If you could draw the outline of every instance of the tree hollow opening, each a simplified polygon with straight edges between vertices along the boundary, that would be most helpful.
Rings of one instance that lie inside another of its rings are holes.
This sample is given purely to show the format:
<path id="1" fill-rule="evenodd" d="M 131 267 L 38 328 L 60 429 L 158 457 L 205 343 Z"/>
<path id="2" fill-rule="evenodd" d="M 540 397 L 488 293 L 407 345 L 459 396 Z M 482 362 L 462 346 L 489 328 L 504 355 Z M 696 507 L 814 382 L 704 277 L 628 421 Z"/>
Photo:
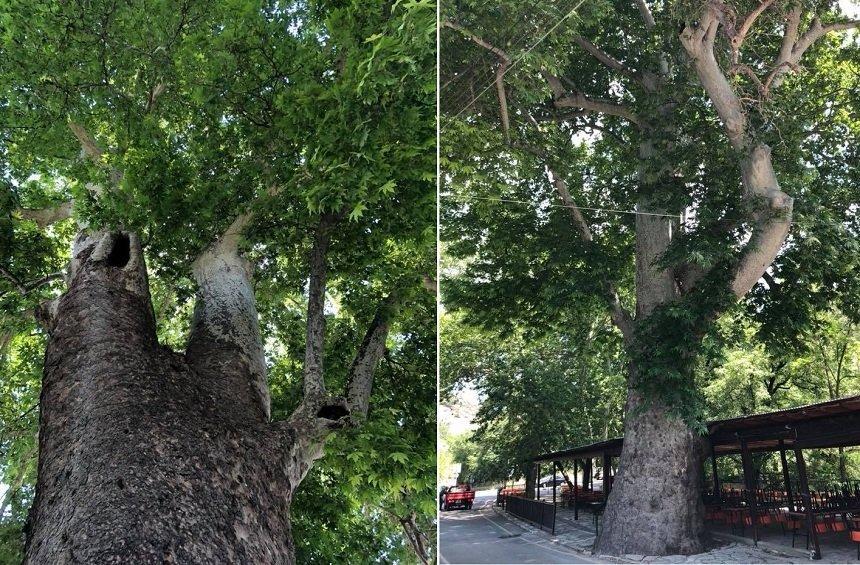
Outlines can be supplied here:
<path id="1" fill-rule="evenodd" d="M 325 405 L 321 407 L 317 413 L 317 417 L 324 418 L 330 420 L 337 420 L 348 415 L 349 411 L 342 405 Z"/>
<path id="2" fill-rule="evenodd" d="M 107 257 L 106 261 L 109 266 L 120 268 L 126 267 L 130 259 L 130 239 L 128 235 L 129 234 L 121 233 L 115 237 L 112 248 Z"/>

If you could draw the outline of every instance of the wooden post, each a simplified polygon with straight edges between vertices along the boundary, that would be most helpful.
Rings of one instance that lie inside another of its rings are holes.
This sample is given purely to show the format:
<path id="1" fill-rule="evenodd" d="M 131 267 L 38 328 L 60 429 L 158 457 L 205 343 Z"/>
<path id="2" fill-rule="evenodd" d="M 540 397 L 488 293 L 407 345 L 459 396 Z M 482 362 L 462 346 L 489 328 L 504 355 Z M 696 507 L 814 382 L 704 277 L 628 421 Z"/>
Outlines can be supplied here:
<path id="1" fill-rule="evenodd" d="M 758 540 L 758 527 L 757 500 L 751 455 L 746 440 L 742 439 L 740 441 L 744 479 L 747 491 L 748 504 L 753 532 L 753 538 L 756 545 Z"/>
<path id="2" fill-rule="evenodd" d="M 536 500 L 540 500 L 540 479 L 541 471 L 540 473 L 541 468 L 540 463 L 537 464 L 536 479 L 535 486 Z"/>
<path id="3" fill-rule="evenodd" d="M 574 458 L 574 490 L 573 494 L 574 506 L 574 519 L 578 521 L 578 476 L 578 460 Z"/>
<path id="4" fill-rule="evenodd" d="M 553 460 L 553 517 L 552 534 L 555 535 L 555 524 L 556 502 L 556 480 L 558 472 L 558 462 Z"/>
<path id="5" fill-rule="evenodd" d="M 710 446 L 711 450 L 711 460 L 713 480 L 714 495 L 716 500 L 721 503 L 721 486 L 719 480 L 716 453 L 712 442 Z"/>
<path id="6" fill-rule="evenodd" d="M 791 485 L 784 440 L 779 440 L 780 452 L 780 458 L 785 490 L 788 501 L 788 507 L 789 511 L 794 511 L 795 507 Z"/>
<path id="7" fill-rule="evenodd" d="M 604 502 L 608 501 L 608 497 L 611 489 L 610 474 L 611 476 L 611 456 L 606 454 L 605 451 L 602 456 L 603 474 L 603 490 Z"/>
<path id="8" fill-rule="evenodd" d="M 584 473 L 583 484 L 584 488 L 593 490 L 593 480 L 591 471 L 592 469 L 592 461 L 590 458 L 586 458 L 584 465 Z"/>
<path id="9" fill-rule="evenodd" d="M 808 534 L 812 542 L 813 548 L 812 559 L 819 560 L 822 558 L 818 536 L 814 526 L 814 518 L 811 495 L 809 489 L 808 481 L 805 462 L 801 449 L 795 447 L 794 449 L 803 504 L 805 509 Z"/>

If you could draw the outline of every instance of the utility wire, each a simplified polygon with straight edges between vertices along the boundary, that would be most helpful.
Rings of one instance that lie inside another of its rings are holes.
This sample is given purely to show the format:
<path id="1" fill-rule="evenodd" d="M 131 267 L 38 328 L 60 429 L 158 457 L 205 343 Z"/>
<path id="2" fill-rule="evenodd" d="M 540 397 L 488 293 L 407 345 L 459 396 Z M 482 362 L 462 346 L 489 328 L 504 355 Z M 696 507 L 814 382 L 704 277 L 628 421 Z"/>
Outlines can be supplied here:
<path id="1" fill-rule="evenodd" d="M 510 71 L 553 32 L 565 21 L 571 16 L 574 15 L 579 8 L 586 0 L 580 0 L 576 5 L 561 18 L 546 32 L 530 47 L 516 59 L 501 73 L 501 78 Z M 449 121 L 455 120 L 491 88 L 494 86 L 495 78 L 456 114 Z M 446 127 L 442 127 L 439 131 L 444 131 Z"/>
<path id="2" fill-rule="evenodd" d="M 555 208 L 575 209 L 589 211 L 655 217 L 664 217 L 679 220 L 681 219 L 681 214 L 669 214 L 653 212 L 580 206 L 576 205 L 554 204 L 545 204 L 544 206 Z M 474 201 L 486 201 L 495 202 L 503 204 L 522 204 L 531 207 L 535 206 L 535 202 L 505 198 L 471 196 L 473 197 L 459 197 L 451 195 L 440 194 L 440 199 L 446 199 L 462 203 L 468 203 Z M 804 218 L 802 224 L 813 224 L 824 225 L 832 227 L 846 228 L 845 224 L 841 222 L 811 219 Z M 745 221 L 749 218 L 735 218 L 725 217 L 724 220 L 730 220 Z"/>

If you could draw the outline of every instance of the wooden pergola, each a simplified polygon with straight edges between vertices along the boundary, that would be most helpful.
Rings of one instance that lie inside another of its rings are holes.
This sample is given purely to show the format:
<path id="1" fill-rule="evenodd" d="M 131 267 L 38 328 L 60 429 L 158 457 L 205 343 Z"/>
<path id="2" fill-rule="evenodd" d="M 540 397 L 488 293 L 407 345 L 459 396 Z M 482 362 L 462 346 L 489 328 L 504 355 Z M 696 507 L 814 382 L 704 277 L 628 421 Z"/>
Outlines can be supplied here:
<path id="1" fill-rule="evenodd" d="M 793 451 L 801 498 L 814 559 L 821 559 L 820 544 L 814 522 L 813 507 L 803 450 L 811 449 L 837 448 L 860 445 L 860 395 L 787 409 L 707 422 L 707 428 L 715 493 L 720 493 L 720 484 L 717 472 L 716 457 L 740 454 L 754 541 L 758 541 L 758 515 L 756 489 L 752 460 L 752 453 L 779 453 L 785 489 L 789 502 L 794 500 L 786 452 Z M 623 437 L 544 454 L 533 459 L 534 463 L 552 462 L 555 469 L 560 461 L 574 460 L 574 477 L 576 481 L 577 461 L 599 459 L 603 463 L 605 496 L 609 494 L 611 465 L 612 458 L 620 456 L 623 445 Z M 791 502 L 788 510 L 796 510 Z M 576 519 L 578 514 L 574 498 Z"/>
<path id="2" fill-rule="evenodd" d="M 553 466 L 553 477 L 557 473 L 560 461 L 573 461 L 574 466 L 573 477 L 573 484 L 574 518 L 578 520 L 578 480 L 579 462 L 583 460 L 583 489 L 594 486 L 588 482 L 593 482 L 592 470 L 593 460 L 599 460 L 602 466 L 604 501 L 611 490 L 611 466 L 613 457 L 619 457 L 623 446 L 623 438 L 620 437 L 547 454 L 539 456 L 532 460 L 538 465 L 538 478 L 540 474 L 539 470 L 542 462 L 551 462 Z M 556 495 L 554 487 L 553 492 L 553 502 L 555 503 Z"/>

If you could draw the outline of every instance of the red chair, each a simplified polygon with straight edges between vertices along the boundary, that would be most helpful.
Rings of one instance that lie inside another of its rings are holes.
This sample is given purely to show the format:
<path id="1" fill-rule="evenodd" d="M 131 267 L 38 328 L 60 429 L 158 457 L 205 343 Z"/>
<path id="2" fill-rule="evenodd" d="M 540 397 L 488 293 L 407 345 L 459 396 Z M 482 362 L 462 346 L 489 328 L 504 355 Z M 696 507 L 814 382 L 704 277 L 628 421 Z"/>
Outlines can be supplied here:
<path id="1" fill-rule="evenodd" d="M 860 518 L 850 513 L 845 515 L 844 522 L 847 527 L 850 541 L 854 542 L 857 546 L 857 559 L 860 560 Z"/>

